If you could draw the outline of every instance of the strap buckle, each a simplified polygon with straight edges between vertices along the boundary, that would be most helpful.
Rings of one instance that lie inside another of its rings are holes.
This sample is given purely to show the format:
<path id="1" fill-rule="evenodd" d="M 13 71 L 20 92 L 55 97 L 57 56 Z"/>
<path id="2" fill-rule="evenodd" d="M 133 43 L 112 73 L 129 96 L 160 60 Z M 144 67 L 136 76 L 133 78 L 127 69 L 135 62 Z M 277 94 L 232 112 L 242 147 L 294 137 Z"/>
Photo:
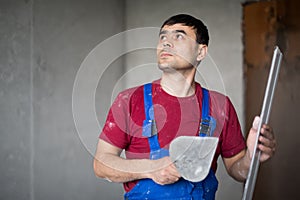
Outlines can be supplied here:
<path id="1" fill-rule="evenodd" d="M 146 120 L 148 119 L 144 120 L 143 125 L 143 131 L 142 135 L 146 137 L 151 137 L 155 135 L 157 135 L 157 129 L 155 120 Z"/>
<path id="2" fill-rule="evenodd" d="M 201 136 L 212 136 L 214 131 L 216 127 L 216 121 L 213 117 L 209 116 L 209 118 L 203 119 L 201 120 L 199 134 Z"/>
<path id="3" fill-rule="evenodd" d="M 202 119 L 200 125 L 200 135 L 205 136 L 207 136 L 210 131 L 210 127 L 209 124 L 210 120 L 204 119 Z"/>

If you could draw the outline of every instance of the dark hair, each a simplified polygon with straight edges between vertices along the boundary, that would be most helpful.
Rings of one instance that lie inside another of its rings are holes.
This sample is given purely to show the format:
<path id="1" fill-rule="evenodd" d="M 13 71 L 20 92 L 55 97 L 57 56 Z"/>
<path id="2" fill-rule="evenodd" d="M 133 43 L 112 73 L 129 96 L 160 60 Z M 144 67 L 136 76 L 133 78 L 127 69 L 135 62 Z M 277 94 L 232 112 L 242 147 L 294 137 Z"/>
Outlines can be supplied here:
<path id="1" fill-rule="evenodd" d="M 186 26 L 192 27 L 195 31 L 196 36 L 196 40 L 199 44 L 203 44 L 208 45 L 209 39 L 208 29 L 202 21 L 192 16 L 185 14 L 179 14 L 173 16 L 168 19 L 162 24 L 161 29 L 166 25 L 170 26 L 176 24 L 182 24 Z"/>

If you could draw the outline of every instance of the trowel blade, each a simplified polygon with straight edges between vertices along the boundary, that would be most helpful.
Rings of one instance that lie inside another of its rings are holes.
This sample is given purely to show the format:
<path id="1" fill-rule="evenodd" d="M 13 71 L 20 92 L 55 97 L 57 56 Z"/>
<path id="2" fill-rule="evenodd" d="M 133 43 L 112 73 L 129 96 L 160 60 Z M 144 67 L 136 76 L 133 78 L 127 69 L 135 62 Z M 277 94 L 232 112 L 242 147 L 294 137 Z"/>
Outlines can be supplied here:
<path id="1" fill-rule="evenodd" d="M 198 182 L 203 180 L 208 174 L 210 170 L 211 165 L 218 143 L 218 137 L 209 137 L 187 136 L 180 136 L 172 141 L 170 145 L 170 156 L 176 167 L 179 172 L 183 178 L 192 182 Z"/>

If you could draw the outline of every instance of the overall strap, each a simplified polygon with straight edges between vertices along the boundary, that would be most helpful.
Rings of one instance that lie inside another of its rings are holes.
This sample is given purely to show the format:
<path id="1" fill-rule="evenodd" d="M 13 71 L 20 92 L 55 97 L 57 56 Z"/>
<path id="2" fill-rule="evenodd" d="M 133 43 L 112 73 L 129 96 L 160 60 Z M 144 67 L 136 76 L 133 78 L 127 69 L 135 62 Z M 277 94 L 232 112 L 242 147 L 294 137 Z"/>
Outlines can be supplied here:
<path id="1" fill-rule="evenodd" d="M 199 131 L 199 136 L 203 137 L 208 136 L 212 136 L 215 128 L 216 126 L 216 120 L 212 117 L 209 115 L 210 109 L 210 98 L 208 89 L 202 88 L 202 113 L 200 126 Z"/>
<path id="2" fill-rule="evenodd" d="M 161 153 L 161 148 L 159 144 L 155 119 L 154 118 L 154 109 L 152 99 L 152 85 L 153 84 L 149 83 L 144 85 L 144 102 L 145 116 L 146 118 L 143 123 L 143 131 L 142 135 L 148 138 L 148 142 L 150 147 L 150 159 L 156 159 L 160 158 L 161 155 L 157 155 Z"/>

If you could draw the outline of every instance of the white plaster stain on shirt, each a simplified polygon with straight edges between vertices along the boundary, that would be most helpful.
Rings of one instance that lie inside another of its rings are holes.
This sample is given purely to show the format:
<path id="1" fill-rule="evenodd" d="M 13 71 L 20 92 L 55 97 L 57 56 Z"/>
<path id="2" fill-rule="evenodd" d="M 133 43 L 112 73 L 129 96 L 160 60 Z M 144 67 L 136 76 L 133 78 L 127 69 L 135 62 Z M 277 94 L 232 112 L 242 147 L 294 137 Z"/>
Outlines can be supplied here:
<path id="1" fill-rule="evenodd" d="M 115 123 L 109 122 L 108 125 L 109 128 L 111 129 L 115 127 L 116 126 Z"/>
<path id="2" fill-rule="evenodd" d="M 128 99 L 129 95 L 130 94 L 123 94 L 122 97 L 122 99 Z"/>
<path id="3" fill-rule="evenodd" d="M 122 103 L 120 101 L 117 106 L 120 108 L 122 107 Z"/>

